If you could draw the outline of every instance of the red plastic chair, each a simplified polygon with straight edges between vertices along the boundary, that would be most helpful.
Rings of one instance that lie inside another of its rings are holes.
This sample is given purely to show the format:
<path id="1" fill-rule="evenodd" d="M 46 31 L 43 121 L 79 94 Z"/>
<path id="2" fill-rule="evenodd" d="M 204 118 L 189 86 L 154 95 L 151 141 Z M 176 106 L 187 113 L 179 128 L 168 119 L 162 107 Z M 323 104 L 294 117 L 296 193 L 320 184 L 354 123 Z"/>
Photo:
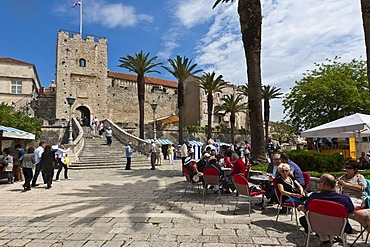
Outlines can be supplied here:
<path id="1" fill-rule="evenodd" d="M 344 231 L 346 224 L 348 220 L 348 212 L 346 208 L 341 204 L 332 201 L 315 199 L 310 201 L 307 207 L 306 217 L 308 225 L 308 231 L 305 246 L 308 247 L 309 245 L 310 233 L 313 232 L 324 235 L 337 236 L 341 237 L 343 241 L 343 246 L 347 246 L 346 238 L 346 234 Z"/>
<path id="2" fill-rule="evenodd" d="M 219 172 L 216 168 L 212 168 L 208 167 L 203 169 L 203 179 L 204 183 L 203 192 L 203 199 L 207 188 L 207 185 L 219 186 L 220 184 L 220 176 Z M 218 191 L 218 195 L 220 198 L 220 188 Z"/>
<path id="3" fill-rule="evenodd" d="M 193 190 L 193 186 L 196 185 L 197 185 L 199 190 L 200 190 L 201 181 L 197 182 L 194 182 L 191 176 L 191 174 L 189 170 L 187 168 L 183 167 L 182 166 L 182 170 L 185 176 L 186 180 L 185 189 L 184 194 L 186 194 L 187 188 L 190 183 L 191 187 L 191 190 Z"/>
<path id="4" fill-rule="evenodd" d="M 278 208 L 277 212 L 276 221 L 275 223 L 276 225 L 279 217 L 280 208 L 285 207 L 289 209 L 293 209 L 295 216 L 297 228 L 297 231 L 299 231 L 299 227 L 297 214 L 297 210 L 296 208 L 300 205 L 295 204 L 291 197 L 290 196 L 286 196 L 290 199 L 291 199 L 291 202 L 285 202 L 282 200 L 282 196 L 279 189 L 278 190 L 277 181 L 279 177 L 275 177 L 273 180 L 273 184 L 276 197 L 278 200 Z M 291 220 L 293 220 L 293 214 L 291 214 Z M 289 210 L 288 209 L 286 214 L 287 215 Z"/>
<path id="5" fill-rule="evenodd" d="M 248 199 L 249 207 L 249 215 L 250 217 L 251 205 L 251 198 L 260 195 L 262 195 L 262 203 L 264 200 L 265 191 L 263 190 L 256 191 L 252 192 L 253 187 L 257 187 L 255 186 L 251 186 L 250 188 L 248 181 L 245 177 L 245 176 L 238 174 L 237 174 L 233 176 L 234 183 L 238 192 L 237 203 L 236 202 L 235 211 L 238 204 L 240 195 L 241 196 L 243 196 L 247 198 Z"/>
<path id="6" fill-rule="evenodd" d="M 304 184 L 303 189 L 306 189 L 310 181 L 310 177 L 311 177 L 309 173 L 307 172 L 303 172 Z"/>

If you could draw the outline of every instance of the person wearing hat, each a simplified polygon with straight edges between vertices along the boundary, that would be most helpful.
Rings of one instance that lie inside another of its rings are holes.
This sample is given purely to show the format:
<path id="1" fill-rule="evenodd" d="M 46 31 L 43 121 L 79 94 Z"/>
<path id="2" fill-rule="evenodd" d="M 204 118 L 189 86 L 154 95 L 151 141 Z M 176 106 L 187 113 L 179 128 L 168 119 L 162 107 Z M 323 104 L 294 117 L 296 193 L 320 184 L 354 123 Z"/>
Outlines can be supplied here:
<path id="1" fill-rule="evenodd" d="M 127 161 L 126 165 L 125 170 L 130 170 L 131 168 L 131 160 L 133 151 L 131 147 L 132 143 L 133 142 L 128 142 L 128 144 L 125 149 L 125 150 Z"/>
<path id="2" fill-rule="evenodd" d="M 200 159 L 196 164 L 196 167 L 197 171 L 201 171 L 207 166 L 209 158 L 211 157 L 209 153 L 205 152 Z"/>
<path id="3" fill-rule="evenodd" d="M 108 128 L 105 133 L 106 133 L 106 137 L 107 145 L 110 146 L 111 146 L 112 142 L 112 131 L 111 127 L 108 127 Z"/>

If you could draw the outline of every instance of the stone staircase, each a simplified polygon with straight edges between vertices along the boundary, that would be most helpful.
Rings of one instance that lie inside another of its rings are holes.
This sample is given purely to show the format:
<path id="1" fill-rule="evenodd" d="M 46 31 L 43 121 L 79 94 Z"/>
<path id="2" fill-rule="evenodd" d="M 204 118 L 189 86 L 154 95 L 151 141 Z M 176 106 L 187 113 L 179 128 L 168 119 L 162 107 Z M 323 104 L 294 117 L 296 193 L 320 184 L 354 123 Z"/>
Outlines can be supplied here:
<path id="1" fill-rule="evenodd" d="M 84 147 L 82 151 L 79 155 L 79 160 L 68 167 L 74 169 L 90 169 L 113 168 L 125 168 L 126 164 L 125 145 L 121 144 L 120 142 L 113 138 L 113 142 L 111 146 L 105 145 L 105 138 L 96 137 L 93 139 L 85 135 L 85 143 Z M 149 164 L 149 160 L 147 156 L 134 151 L 134 157 L 132 161 L 132 167 L 136 164 Z"/>

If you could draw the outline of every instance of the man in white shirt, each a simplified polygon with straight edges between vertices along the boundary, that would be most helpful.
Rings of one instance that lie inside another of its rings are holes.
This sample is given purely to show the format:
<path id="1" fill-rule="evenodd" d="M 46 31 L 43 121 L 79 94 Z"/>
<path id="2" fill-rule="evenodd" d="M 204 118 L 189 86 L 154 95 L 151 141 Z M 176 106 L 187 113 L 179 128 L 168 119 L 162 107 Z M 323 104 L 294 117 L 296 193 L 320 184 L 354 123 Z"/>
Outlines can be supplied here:
<path id="1" fill-rule="evenodd" d="M 34 187 L 36 186 L 37 179 L 39 175 L 41 169 L 41 165 L 40 163 L 42 154 L 43 154 L 45 146 L 46 146 L 45 142 L 41 141 L 39 144 L 39 147 L 35 149 L 34 153 L 35 157 L 35 173 L 33 177 L 31 186 Z M 43 173 L 42 176 L 45 184 L 45 178 Z"/>
<path id="2" fill-rule="evenodd" d="M 151 143 L 150 149 L 151 161 L 151 170 L 155 170 L 155 165 L 157 157 L 157 153 L 158 149 L 157 146 L 153 140 Z"/>
<path id="3" fill-rule="evenodd" d="M 188 143 L 189 142 L 185 141 L 184 142 L 180 149 L 181 156 L 182 162 L 183 167 L 185 164 L 185 160 L 188 156 Z"/>
<path id="4" fill-rule="evenodd" d="M 65 179 L 69 179 L 68 176 L 68 167 L 64 160 L 66 156 L 66 154 L 70 149 L 71 148 L 65 149 L 65 148 L 64 144 L 61 144 L 56 153 L 58 158 L 57 160 L 59 165 L 59 167 L 56 176 L 56 181 L 60 181 L 59 178 L 59 176 L 63 168 L 64 168 L 64 177 Z"/>

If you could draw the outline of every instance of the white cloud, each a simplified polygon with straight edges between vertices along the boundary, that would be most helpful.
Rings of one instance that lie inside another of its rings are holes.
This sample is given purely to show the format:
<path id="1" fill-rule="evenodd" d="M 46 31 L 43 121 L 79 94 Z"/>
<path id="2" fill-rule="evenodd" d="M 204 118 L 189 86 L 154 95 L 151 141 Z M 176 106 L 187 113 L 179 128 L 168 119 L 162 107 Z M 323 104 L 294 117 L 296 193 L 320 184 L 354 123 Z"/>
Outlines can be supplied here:
<path id="1" fill-rule="evenodd" d="M 183 1 L 181 0 L 177 2 L 177 8 L 175 11 L 175 16 L 181 23 L 183 25 L 187 28 L 190 28 L 197 24 L 200 24 L 205 22 L 211 19 L 217 12 L 213 10 L 212 9 L 212 2 L 211 4 L 209 0 L 193 0 Z"/>
<path id="2" fill-rule="evenodd" d="M 263 6 L 262 55 L 262 83 L 266 85 L 273 85 L 281 88 L 284 93 L 288 92 L 290 88 L 294 86 L 294 82 L 302 78 L 302 73 L 313 68 L 313 62 L 321 63 L 327 58 L 342 57 L 342 61 L 348 61 L 354 58 L 365 57 L 365 52 L 360 5 L 359 0 L 355 3 L 351 0 L 313 0 L 307 1 L 285 0 L 264 0 Z M 217 74 L 222 74 L 226 80 L 236 84 L 246 82 L 246 70 L 243 46 L 241 42 L 239 19 L 236 10 L 236 4 L 222 4 L 215 9 L 222 7 L 222 11 L 218 11 L 215 15 L 203 10 L 203 16 L 199 14 L 198 10 L 206 6 L 203 1 L 187 1 L 187 3 L 181 6 L 176 13 L 181 23 L 189 28 L 195 25 L 202 25 L 206 20 L 211 22 L 207 32 L 203 35 L 195 52 L 197 56 L 195 60 L 205 70 L 215 70 Z M 283 119 L 281 100 L 273 100 L 271 109 L 272 121 Z"/>
<path id="3" fill-rule="evenodd" d="M 92 24 L 99 24 L 103 26 L 108 28 L 127 27 L 134 26 L 142 22 L 153 22 L 153 17 L 149 15 L 141 14 L 137 13 L 136 9 L 132 6 L 127 5 L 120 3 L 115 3 L 113 4 L 103 0 L 93 0 L 88 2 L 88 4 L 83 3 L 83 17 L 85 22 Z M 72 11 L 66 9 L 64 3 L 63 6 L 57 6 L 55 10 L 58 13 L 69 14 L 73 14 L 78 15 L 78 11 Z"/>

